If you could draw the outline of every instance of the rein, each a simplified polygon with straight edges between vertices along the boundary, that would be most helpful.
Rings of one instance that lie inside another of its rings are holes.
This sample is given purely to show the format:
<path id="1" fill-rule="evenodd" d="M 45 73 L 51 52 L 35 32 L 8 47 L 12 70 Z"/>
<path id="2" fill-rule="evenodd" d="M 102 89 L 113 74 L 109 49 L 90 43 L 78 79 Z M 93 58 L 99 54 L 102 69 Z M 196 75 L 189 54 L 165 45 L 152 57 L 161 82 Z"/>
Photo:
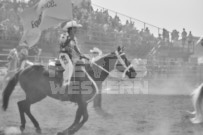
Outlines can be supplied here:
<path id="1" fill-rule="evenodd" d="M 132 66 L 132 64 L 131 64 L 127 67 L 125 63 L 121 57 L 121 56 L 125 55 L 125 53 L 119 54 L 117 50 L 115 53 L 118 59 L 117 60 L 115 63 L 114 68 L 115 69 L 118 62 L 118 61 L 122 64 L 125 69 L 125 70 L 122 76 L 124 79 L 125 76 L 125 74 L 128 70 L 129 72 L 129 70 Z M 95 65 L 98 67 L 102 70 L 109 74 L 110 74 L 110 72 L 101 66 L 94 62 L 91 63 Z"/>
<path id="2" fill-rule="evenodd" d="M 118 59 L 115 65 L 116 67 L 116 65 L 118 62 L 119 60 L 120 62 L 123 66 L 125 69 L 123 73 L 122 78 L 124 78 L 126 73 L 126 71 L 127 73 L 132 66 L 133 68 L 133 65 L 131 64 L 127 67 L 125 63 L 121 57 L 123 55 L 125 55 L 125 53 L 123 53 L 119 55 L 118 51 L 114 52 L 116 53 Z M 115 68 L 115 67 L 114 67 L 114 68 Z"/>

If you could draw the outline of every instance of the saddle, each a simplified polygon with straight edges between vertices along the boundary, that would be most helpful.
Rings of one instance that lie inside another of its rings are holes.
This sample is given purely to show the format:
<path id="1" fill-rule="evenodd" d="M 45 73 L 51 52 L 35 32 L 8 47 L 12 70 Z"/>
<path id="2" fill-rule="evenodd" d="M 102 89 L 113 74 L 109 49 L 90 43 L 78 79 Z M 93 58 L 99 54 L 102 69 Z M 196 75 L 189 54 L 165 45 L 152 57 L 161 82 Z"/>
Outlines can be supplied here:
<path id="1" fill-rule="evenodd" d="M 59 78 L 63 78 L 63 73 L 65 70 L 62 66 L 59 59 L 53 59 L 55 60 L 51 60 L 49 61 L 47 69 L 48 69 L 48 75 L 50 78 L 54 77 Z M 77 70 L 81 70 L 81 67 L 85 67 L 85 63 L 82 61 L 77 61 L 75 66 L 77 67 Z"/>
<path id="2" fill-rule="evenodd" d="M 61 75 L 64 71 L 64 69 L 61 64 L 59 60 L 60 59 L 53 59 L 55 60 L 50 60 L 48 64 L 48 69 L 50 78 L 51 77 L 55 77 L 59 76 L 59 73 L 61 78 Z"/>

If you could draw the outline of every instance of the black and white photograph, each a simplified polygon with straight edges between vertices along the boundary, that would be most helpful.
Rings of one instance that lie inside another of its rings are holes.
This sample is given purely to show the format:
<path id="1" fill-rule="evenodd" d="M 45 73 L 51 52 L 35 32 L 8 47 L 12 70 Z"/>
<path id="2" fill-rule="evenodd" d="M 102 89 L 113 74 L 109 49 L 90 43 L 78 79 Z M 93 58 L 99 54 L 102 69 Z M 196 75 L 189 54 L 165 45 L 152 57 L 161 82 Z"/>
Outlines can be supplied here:
<path id="1" fill-rule="evenodd" d="M 86 0 L 0 0 L 0 135 L 203 135 L 203 20 L 202 16 L 203 10 L 203 0 Z"/>

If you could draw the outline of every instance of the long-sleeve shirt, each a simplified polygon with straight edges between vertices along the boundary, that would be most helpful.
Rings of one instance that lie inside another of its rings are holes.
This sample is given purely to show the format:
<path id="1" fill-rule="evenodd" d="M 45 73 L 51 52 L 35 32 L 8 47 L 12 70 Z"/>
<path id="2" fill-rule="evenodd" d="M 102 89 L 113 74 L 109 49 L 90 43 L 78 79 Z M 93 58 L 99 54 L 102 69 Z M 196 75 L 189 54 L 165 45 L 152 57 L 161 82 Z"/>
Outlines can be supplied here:
<path id="1" fill-rule="evenodd" d="M 76 37 L 73 38 L 69 36 L 67 36 L 67 38 L 65 42 L 60 44 L 60 52 L 63 53 L 67 53 L 71 59 L 79 58 L 81 55 L 81 53 L 77 45 L 77 41 Z"/>

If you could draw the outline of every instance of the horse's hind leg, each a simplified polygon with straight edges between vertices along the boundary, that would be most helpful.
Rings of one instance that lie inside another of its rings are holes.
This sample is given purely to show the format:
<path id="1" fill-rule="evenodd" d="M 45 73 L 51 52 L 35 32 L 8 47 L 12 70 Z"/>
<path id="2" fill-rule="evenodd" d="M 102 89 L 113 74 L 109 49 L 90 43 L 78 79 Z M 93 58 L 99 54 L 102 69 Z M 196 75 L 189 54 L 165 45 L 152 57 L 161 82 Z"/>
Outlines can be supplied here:
<path id="1" fill-rule="evenodd" d="M 29 102 L 26 104 L 25 111 L 25 112 L 30 119 L 34 125 L 36 129 L 36 132 L 41 133 L 41 129 L 38 122 L 37 121 L 31 113 L 30 108 L 31 104 Z"/>
<path id="2" fill-rule="evenodd" d="M 41 129 L 38 122 L 37 121 L 31 113 L 30 108 L 31 104 L 33 104 L 43 99 L 44 97 L 45 99 L 45 96 L 41 96 L 39 97 L 34 100 L 32 99 L 33 100 L 28 100 L 28 99 L 18 102 L 19 109 L 20 113 L 21 120 L 21 124 L 20 128 L 22 132 L 25 128 L 25 124 L 26 122 L 24 113 L 28 114 L 27 115 L 30 119 L 34 125 L 36 129 L 37 134 L 38 133 L 41 133 Z"/>
<path id="3" fill-rule="evenodd" d="M 24 131 L 26 122 L 25 116 L 24 112 L 25 114 L 25 106 L 24 105 L 26 101 L 24 100 L 20 101 L 19 100 L 18 105 L 20 115 L 21 123 L 20 130 L 23 131 Z"/>

